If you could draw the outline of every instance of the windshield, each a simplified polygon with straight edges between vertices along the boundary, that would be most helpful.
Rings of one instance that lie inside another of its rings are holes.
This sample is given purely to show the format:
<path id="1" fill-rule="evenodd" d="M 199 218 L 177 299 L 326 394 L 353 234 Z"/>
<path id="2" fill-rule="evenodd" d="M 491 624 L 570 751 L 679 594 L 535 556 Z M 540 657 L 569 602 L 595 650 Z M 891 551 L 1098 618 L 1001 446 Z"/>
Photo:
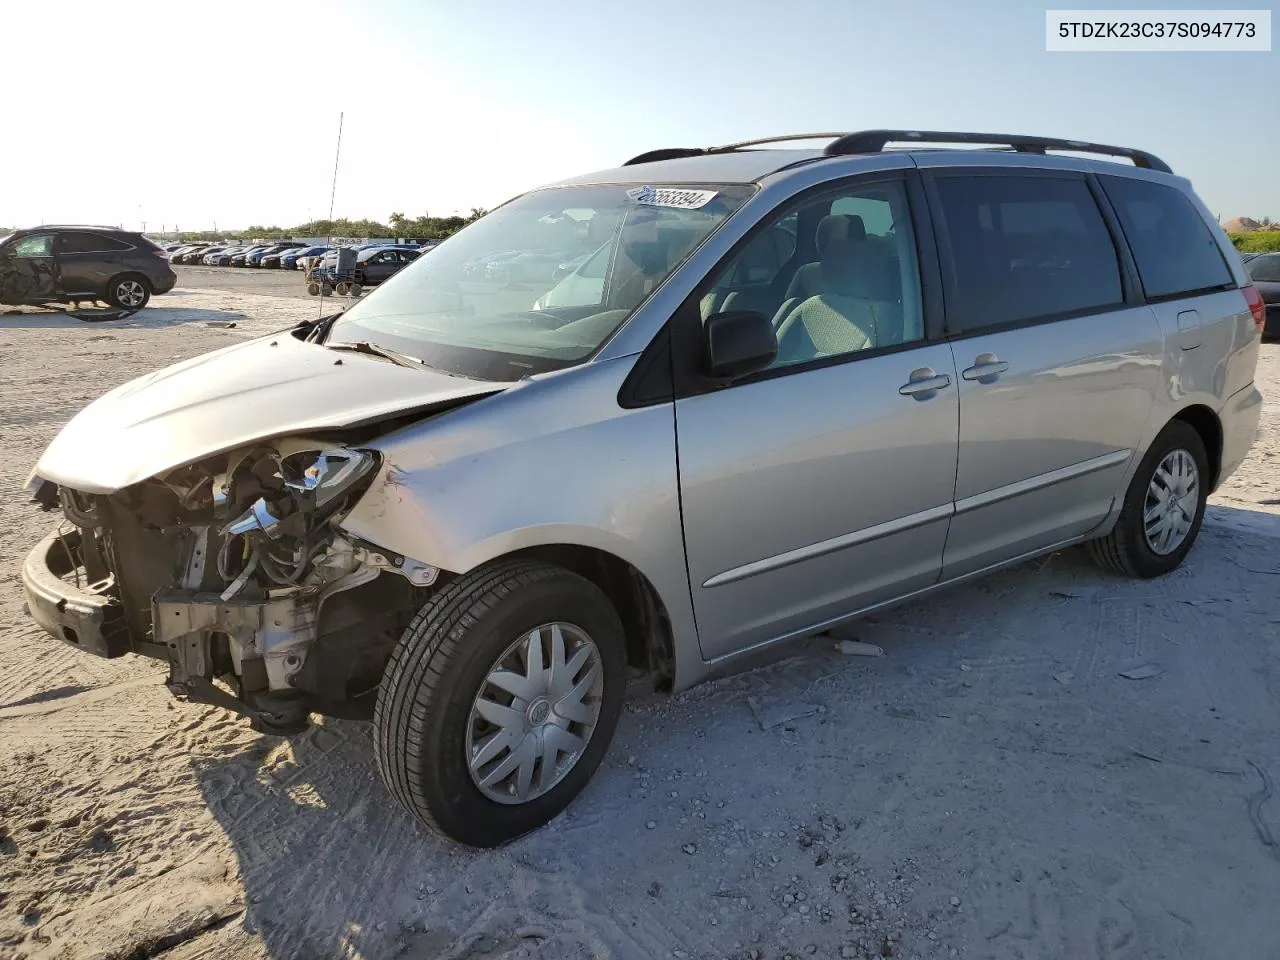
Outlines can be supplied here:
<path id="1" fill-rule="evenodd" d="M 534 191 L 500 207 L 409 264 L 336 320 L 326 339 L 331 342 L 369 341 L 418 359 L 432 368 L 470 378 L 507 381 L 576 364 L 590 356 L 709 235 L 719 228 L 753 191 L 751 185 L 662 187 L 617 185 L 582 185 Z M 573 276 L 572 296 L 560 286 Z"/>

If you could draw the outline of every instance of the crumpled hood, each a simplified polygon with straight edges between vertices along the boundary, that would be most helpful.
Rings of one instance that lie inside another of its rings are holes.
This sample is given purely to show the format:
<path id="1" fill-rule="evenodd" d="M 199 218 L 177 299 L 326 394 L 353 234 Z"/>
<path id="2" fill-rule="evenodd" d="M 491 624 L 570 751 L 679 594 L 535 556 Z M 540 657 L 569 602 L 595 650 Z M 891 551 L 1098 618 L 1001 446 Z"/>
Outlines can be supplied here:
<path id="1" fill-rule="evenodd" d="M 206 354 L 130 381 L 97 399 L 71 419 L 45 451 L 34 471 L 39 477 L 88 493 L 109 493 L 182 465 L 262 440 L 320 430 L 353 426 L 401 413 L 419 411 L 502 390 L 508 385 L 453 377 L 430 370 L 407 368 L 379 358 L 302 342 L 286 331 Z"/>

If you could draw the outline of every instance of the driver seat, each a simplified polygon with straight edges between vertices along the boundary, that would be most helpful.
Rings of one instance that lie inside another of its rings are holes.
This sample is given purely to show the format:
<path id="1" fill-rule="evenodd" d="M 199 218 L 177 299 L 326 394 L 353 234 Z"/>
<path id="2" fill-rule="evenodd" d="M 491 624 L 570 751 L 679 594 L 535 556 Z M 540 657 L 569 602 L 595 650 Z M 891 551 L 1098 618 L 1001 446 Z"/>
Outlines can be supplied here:
<path id="1" fill-rule="evenodd" d="M 875 270 L 875 257 L 866 241 L 857 242 L 842 238 L 829 241 L 819 266 L 820 292 L 791 306 L 777 325 L 778 353 L 777 364 L 787 364 L 870 349 L 895 341 L 892 326 L 892 311 L 887 310 L 884 301 L 876 299 L 869 274 Z"/>

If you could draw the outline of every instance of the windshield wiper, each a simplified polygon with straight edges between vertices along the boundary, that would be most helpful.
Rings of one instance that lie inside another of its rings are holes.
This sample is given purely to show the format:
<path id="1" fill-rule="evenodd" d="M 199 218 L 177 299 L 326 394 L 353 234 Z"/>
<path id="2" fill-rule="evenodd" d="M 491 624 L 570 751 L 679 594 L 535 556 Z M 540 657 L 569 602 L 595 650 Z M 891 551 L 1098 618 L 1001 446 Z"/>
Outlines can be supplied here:
<path id="1" fill-rule="evenodd" d="M 366 340 L 362 341 L 327 343 L 323 346 L 335 350 L 344 350 L 382 358 L 403 366 L 423 369 L 425 365 L 421 360 L 380 346 Z"/>

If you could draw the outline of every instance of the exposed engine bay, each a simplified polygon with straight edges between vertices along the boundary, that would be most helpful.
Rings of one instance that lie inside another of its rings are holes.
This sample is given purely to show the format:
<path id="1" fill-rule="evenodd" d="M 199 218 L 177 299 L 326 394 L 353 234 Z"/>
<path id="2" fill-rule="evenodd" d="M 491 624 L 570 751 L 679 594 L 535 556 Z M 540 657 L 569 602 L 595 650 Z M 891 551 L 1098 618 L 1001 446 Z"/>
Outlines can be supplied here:
<path id="1" fill-rule="evenodd" d="M 66 519 L 49 560 L 61 549 L 64 557 L 57 574 L 106 599 L 97 653 L 110 657 L 132 652 L 169 661 L 169 688 L 181 697 L 231 708 L 251 717 L 259 729 L 282 733 L 304 728 L 309 712 L 364 716 L 392 646 L 441 573 L 436 568 L 363 542 L 342 531 L 337 522 L 375 477 L 379 463 L 375 453 L 317 440 L 287 439 L 255 445 L 184 466 L 108 495 L 85 494 L 44 482 L 36 497 L 47 509 L 61 509 Z M 79 644 L 74 630 L 63 629 L 63 639 Z"/>

